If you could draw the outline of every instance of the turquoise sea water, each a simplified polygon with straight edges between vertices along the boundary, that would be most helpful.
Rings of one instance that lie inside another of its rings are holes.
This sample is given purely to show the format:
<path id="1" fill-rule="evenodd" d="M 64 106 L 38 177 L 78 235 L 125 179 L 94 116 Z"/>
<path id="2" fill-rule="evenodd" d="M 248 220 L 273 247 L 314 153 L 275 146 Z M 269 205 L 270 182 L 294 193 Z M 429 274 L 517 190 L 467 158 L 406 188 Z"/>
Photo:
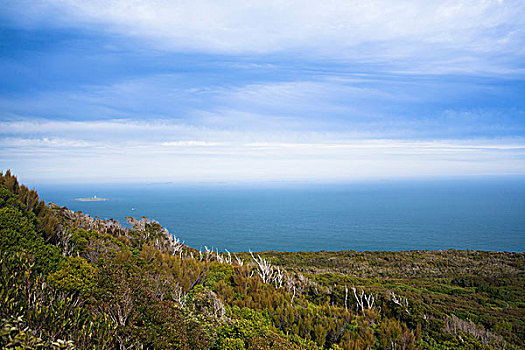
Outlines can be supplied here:
<path id="1" fill-rule="evenodd" d="M 288 185 L 282 184 L 250 185 L 158 185 L 34 185 L 44 200 L 103 218 L 114 218 L 122 222 L 126 216 L 146 216 L 158 221 L 187 244 L 196 248 L 207 246 L 230 251 L 254 251 L 277 250 L 281 251 L 322 250 L 404 250 L 425 249 L 432 250 L 452 248 L 478 250 L 525 251 L 525 179 L 492 180 L 409 181 L 319 185 Z M 104 202 L 79 202 L 74 198 L 94 196 L 110 199 Z"/>

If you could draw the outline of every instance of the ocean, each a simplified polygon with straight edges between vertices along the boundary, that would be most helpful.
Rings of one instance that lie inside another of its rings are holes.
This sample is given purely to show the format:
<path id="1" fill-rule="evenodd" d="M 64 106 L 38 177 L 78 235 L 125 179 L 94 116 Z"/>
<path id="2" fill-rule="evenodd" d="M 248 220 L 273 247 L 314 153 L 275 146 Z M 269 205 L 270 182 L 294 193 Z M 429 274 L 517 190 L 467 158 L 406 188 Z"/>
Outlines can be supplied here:
<path id="1" fill-rule="evenodd" d="M 383 181 L 340 184 L 259 184 L 247 185 L 223 184 L 189 185 L 165 184 L 37 185 L 33 186 L 44 200 L 101 218 L 114 218 L 124 223 L 127 216 L 146 217 L 156 220 L 188 245 L 197 248 L 217 248 L 221 251 L 251 251 L 386 250 L 427 250 L 456 249 L 510 251 L 525 251 L 525 179 L 507 179 L 402 181 Z M 108 201 L 84 202 L 74 199 L 94 196 L 108 198 Z"/>

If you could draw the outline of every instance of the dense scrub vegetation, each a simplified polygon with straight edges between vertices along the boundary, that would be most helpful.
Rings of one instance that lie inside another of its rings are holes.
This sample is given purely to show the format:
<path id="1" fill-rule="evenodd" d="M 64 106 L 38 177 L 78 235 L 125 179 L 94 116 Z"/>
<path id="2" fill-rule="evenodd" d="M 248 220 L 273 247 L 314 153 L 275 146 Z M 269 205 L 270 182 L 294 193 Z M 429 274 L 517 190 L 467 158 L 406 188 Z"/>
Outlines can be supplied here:
<path id="1" fill-rule="evenodd" d="M 35 191 L 19 185 L 17 180 L 9 171 L 0 177 L 0 347 L 10 349 L 375 349 L 517 349 L 525 347 L 524 287 L 525 254 L 469 251 L 357 252 L 243 253 L 235 254 L 196 250 L 182 244 L 157 223 L 147 219 L 129 219 L 130 229 L 112 220 L 100 220 L 54 205 L 46 205 Z"/>

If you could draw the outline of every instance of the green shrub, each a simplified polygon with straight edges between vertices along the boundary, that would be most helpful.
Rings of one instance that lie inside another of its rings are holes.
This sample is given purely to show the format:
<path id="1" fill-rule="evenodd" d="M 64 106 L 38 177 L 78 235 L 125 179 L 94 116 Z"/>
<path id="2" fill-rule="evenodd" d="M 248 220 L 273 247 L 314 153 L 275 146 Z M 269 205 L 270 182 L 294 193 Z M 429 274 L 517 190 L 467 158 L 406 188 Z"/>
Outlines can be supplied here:
<path id="1" fill-rule="evenodd" d="M 61 265 L 59 270 L 48 276 L 48 280 L 51 285 L 57 289 L 67 292 L 78 294 L 85 298 L 92 296 L 96 286 L 97 272 L 97 268 L 93 267 L 84 259 L 80 257 L 68 257 Z"/>

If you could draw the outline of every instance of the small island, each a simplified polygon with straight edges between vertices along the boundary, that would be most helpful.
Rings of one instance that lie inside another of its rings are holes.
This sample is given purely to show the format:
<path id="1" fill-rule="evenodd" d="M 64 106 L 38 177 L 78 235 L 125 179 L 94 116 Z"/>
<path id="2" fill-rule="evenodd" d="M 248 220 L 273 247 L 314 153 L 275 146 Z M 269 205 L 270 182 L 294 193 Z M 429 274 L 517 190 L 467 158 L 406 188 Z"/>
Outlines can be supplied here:
<path id="1" fill-rule="evenodd" d="M 107 201 L 109 199 L 105 198 L 97 197 L 95 194 L 93 197 L 78 198 L 74 199 L 77 201 L 88 202 Z"/>

